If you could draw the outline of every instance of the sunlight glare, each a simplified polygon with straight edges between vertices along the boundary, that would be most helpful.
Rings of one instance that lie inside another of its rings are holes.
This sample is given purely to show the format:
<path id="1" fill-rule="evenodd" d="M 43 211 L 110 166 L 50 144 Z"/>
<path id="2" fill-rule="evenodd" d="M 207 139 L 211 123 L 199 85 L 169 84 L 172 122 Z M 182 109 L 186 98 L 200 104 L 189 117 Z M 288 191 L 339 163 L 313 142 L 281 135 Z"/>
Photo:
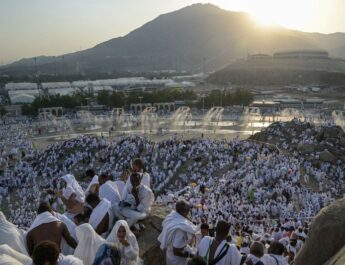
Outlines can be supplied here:
<path id="1" fill-rule="evenodd" d="M 298 29 L 302 30 L 312 23 L 313 16 L 313 12 L 315 9 L 315 3 L 311 0 L 246 0 L 242 0 L 238 2 L 234 2 L 226 0 L 222 0 L 223 5 L 227 8 L 231 10 L 232 9 L 241 10 L 249 13 L 253 15 L 255 21 L 260 25 L 267 26 L 280 25 L 289 28 L 294 29 Z"/>

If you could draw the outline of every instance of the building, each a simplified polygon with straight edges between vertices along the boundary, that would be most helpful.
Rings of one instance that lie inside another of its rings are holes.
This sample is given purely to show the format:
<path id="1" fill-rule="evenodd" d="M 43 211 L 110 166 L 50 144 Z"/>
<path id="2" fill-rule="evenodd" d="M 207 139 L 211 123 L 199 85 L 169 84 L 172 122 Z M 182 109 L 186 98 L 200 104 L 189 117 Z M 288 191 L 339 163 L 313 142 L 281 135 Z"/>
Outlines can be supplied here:
<path id="1" fill-rule="evenodd" d="M 282 99 L 273 99 L 273 101 L 279 104 L 281 110 L 282 109 L 289 108 L 302 109 L 302 101 L 297 99 L 289 98 L 285 99 L 286 98 Z"/>
<path id="2" fill-rule="evenodd" d="M 322 99 L 305 99 L 303 102 L 303 108 L 306 109 L 322 109 L 324 105 L 324 100 Z"/>
<path id="3" fill-rule="evenodd" d="M 5 109 L 7 113 L 6 114 L 7 116 L 11 116 L 13 117 L 18 116 L 22 114 L 21 105 L 7 105 L 6 104 Z"/>
<path id="4" fill-rule="evenodd" d="M 280 109 L 280 104 L 281 103 L 270 100 L 266 101 L 266 100 L 259 101 L 261 100 L 256 100 L 258 101 L 254 101 L 250 106 L 250 107 L 255 108 L 259 108 L 261 112 L 261 113 L 270 112 L 274 112 Z"/>
<path id="5" fill-rule="evenodd" d="M 278 52 L 273 54 L 273 57 L 278 59 L 285 58 L 301 58 L 320 59 L 328 59 L 329 57 L 329 55 L 327 51 L 321 50 L 293 50 L 289 51 L 284 51 Z"/>
<path id="6" fill-rule="evenodd" d="M 259 54 L 248 55 L 248 59 L 251 60 L 266 59 L 272 58 L 270 55 L 264 54 L 259 53 Z"/>

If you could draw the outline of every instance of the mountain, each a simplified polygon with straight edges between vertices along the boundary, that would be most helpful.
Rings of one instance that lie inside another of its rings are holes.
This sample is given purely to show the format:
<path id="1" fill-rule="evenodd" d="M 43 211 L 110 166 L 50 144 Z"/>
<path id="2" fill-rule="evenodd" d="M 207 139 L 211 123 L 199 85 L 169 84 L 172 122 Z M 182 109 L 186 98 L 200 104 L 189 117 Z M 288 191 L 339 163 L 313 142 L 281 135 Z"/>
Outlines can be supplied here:
<path id="1" fill-rule="evenodd" d="M 43 73 L 51 73 L 55 71 L 69 73 L 83 72 L 87 73 L 121 71 L 182 70 L 197 72 L 203 71 L 204 64 L 208 71 L 218 69 L 238 59 L 247 57 L 248 53 L 267 53 L 271 54 L 277 51 L 293 49 L 327 49 L 331 55 L 345 58 L 345 33 L 330 34 L 308 33 L 287 29 L 282 27 L 266 28 L 260 28 L 248 14 L 240 12 L 230 12 L 210 4 L 195 4 L 174 12 L 162 15 L 124 36 L 104 42 L 92 48 L 78 52 L 56 57 L 56 65 L 53 57 L 37 57 L 35 68 L 33 58 L 21 60 L 1 68 L 0 73 L 32 73 L 36 71 Z"/>

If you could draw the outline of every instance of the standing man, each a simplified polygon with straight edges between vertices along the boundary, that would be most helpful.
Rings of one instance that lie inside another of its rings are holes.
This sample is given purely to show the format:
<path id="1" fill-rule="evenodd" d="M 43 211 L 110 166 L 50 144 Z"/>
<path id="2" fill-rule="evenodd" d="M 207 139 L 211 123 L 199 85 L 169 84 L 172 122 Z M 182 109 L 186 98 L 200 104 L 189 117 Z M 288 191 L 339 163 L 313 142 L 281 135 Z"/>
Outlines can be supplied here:
<path id="1" fill-rule="evenodd" d="M 181 200 L 176 203 L 176 211 L 172 211 L 166 218 L 163 222 L 163 229 L 161 233 L 158 238 L 161 244 L 160 246 L 162 250 L 166 249 L 166 261 L 167 265 L 186 265 L 189 257 L 190 258 L 194 256 L 189 245 L 188 245 L 196 234 L 197 229 L 189 219 L 188 216 L 190 209 L 189 205 L 185 200 Z"/>
<path id="2" fill-rule="evenodd" d="M 240 265 L 241 259 L 242 257 L 235 245 L 227 243 L 227 240 L 226 240 L 230 230 L 230 224 L 224 221 L 218 221 L 215 231 L 217 232 L 215 238 L 210 237 L 206 235 L 201 241 L 198 248 L 198 254 L 205 260 L 208 265 L 214 264 L 221 265 Z"/>

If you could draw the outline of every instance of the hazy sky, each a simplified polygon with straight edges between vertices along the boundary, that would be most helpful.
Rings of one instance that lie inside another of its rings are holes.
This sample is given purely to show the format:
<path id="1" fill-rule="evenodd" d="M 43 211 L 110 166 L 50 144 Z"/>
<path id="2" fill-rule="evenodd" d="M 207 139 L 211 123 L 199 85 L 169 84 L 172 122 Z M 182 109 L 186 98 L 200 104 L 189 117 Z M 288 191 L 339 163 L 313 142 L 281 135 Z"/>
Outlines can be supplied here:
<path id="1" fill-rule="evenodd" d="M 329 33 L 341 31 L 345 33 L 345 0 L 210 0 L 206 1 L 182 0 L 0 0 L 0 64 L 7 63 L 25 57 L 44 55 L 58 55 L 83 49 L 89 48 L 101 42 L 118 36 L 122 36 L 134 29 L 155 18 L 160 14 L 170 12 L 188 5 L 200 2 L 204 3 L 209 2 L 229 10 L 250 12 L 262 22 L 267 23 L 273 22 L 291 28 L 307 31 Z"/>

